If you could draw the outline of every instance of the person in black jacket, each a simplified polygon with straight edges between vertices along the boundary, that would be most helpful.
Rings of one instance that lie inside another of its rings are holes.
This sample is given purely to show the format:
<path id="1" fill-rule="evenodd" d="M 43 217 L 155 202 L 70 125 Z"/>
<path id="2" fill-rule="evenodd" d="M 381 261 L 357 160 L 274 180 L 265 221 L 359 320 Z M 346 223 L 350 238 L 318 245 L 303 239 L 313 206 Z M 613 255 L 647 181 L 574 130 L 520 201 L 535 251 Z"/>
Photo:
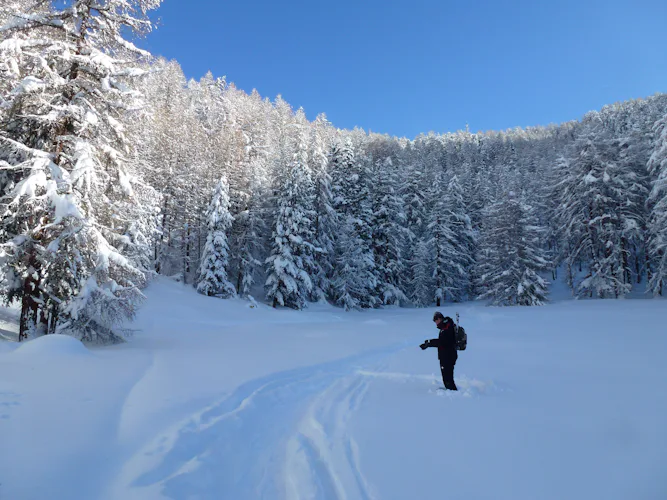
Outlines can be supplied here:
<path id="1" fill-rule="evenodd" d="M 419 346 L 424 350 L 429 347 L 437 347 L 438 351 L 438 357 L 440 364 L 443 381 L 445 388 L 451 390 L 457 390 L 454 380 L 454 366 L 458 357 L 454 327 L 454 322 L 450 317 L 446 317 L 440 312 L 436 312 L 432 318 L 440 332 L 438 338 L 427 340 Z"/>

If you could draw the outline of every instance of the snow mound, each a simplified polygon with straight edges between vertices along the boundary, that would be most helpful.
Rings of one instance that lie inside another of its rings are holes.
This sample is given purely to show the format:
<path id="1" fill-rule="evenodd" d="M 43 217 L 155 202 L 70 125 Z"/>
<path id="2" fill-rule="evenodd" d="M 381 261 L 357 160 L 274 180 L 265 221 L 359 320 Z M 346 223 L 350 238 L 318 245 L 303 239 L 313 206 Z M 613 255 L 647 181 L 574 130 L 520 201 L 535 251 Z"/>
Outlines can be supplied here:
<path id="1" fill-rule="evenodd" d="M 8 341 L 0 340 L 0 354 L 8 352 L 10 352 L 16 349 L 16 344 L 17 343 Z"/>
<path id="2" fill-rule="evenodd" d="M 35 357 L 46 356 L 50 357 L 57 356 L 91 356 L 90 351 L 84 346 L 82 342 L 68 335 L 56 334 L 49 334 L 30 340 L 23 344 L 14 351 L 14 355 Z"/>

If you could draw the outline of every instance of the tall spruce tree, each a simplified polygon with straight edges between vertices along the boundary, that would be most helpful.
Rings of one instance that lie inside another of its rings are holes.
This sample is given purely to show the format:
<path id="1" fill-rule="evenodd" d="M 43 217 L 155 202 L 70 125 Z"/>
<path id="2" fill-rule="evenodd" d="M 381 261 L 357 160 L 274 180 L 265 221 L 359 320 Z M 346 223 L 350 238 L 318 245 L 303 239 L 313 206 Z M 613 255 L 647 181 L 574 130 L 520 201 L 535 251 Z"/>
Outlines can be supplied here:
<path id="1" fill-rule="evenodd" d="M 545 270 L 549 263 L 542 257 L 543 251 L 540 241 L 540 231 L 531 207 L 521 202 L 515 193 L 511 191 L 485 210 L 481 240 L 482 251 L 478 260 L 480 281 L 481 299 L 490 299 L 494 305 L 541 305 L 546 302 L 548 282 L 539 275 L 539 271 Z"/>
<path id="2" fill-rule="evenodd" d="M 650 237 L 649 249 L 651 256 L 651 272 L 649 284 L 649 289 L 656 295 L 663 295 L 667 281 L 667 114 L 662 119 L 656 122 L 655 126 L 656 138 L 653 151 L 648 164 L 651 174 L 655 179 L 650 195 L 651 212 L 649 225 Z"/>
<path id="3" fill-rule="evenodd" d="M 12 111 L 3 115 L 0 136 L 0 157 L 13 172 L 12 181 L 5 186 L 6 211 L 2 219 L 5 263 L 12 275 L 6 297 L 21 299 L 20 337 L 24 338 L 31 329 L 72 334 L 85 340 L 112 341 L 121 339 L 115 327 L 125 319 L 132 317 L 142 296 L 138 289 L 146 277 L 113 246 L 128 229 L 115 224 L 115 217 L 122 206 L 118 201 L 129 195 L 124 163 L 130 158 L 123 122 L 136 106 L 136 95 L 127 84 L 139 72 L 127 64 L 146 54 L 124 38 L 127 34 L 147 32 L 152 26 L 145 12 L 160 5 L 160 0 L 76 0 L 46 8 L 45 2 L 34 2 L 35 8 L 24 14 L 16 13 L 2 29 L 6 38 L 3 43 L 2 60 L 20 84 L 2 98 Z"/>
<path id="4" fill-rule="evenodd" d="M 438 289 L 434 282 L 434 260 L 433 240 L 426 236 L 413 243 L 413 249 L 411 261 L 411 280 L 409 285 L 412 292 L 410 298 L 411 302 L 417 306 L 424 307 L 431 305 L 434 300 L 434 295 L 433 290 Z"/>
<path id="5" fill-rule="evenodd" d="M 377 284 L 374 272 L 374 263 L 372 249 L 370 245 L 370 229 L 368 215 L 370 211 L 367 206 L 368 192 L 363 164 L 355 155 L 351 141 L 347 140 L 341 144 L 334 144 L 330 156 L 330 166 L 332 178 L 333 207 L 337 215 L 337 227 L 334 244 L 334 266 L 331 284 L 331 299 L 346 310 L 373 307 L 377 305 L 376 290 Z"/>
<path id="6" fill-rule="evenodd" d="M 308 130 L 305 122 L 305 118 L 302 113 L 297 113 L 297 117 L 290 140 L 292 155 L 285 167 L 284 182 L 278 195 L 275 225 L 273 230 L 271 254 L 266 260 L 268 277 L 265 285 L 267 298 L 275 308 L 278 305 L 299 309 L 305 308 L 313 287 L 312 275 L 315 268 L 314 254 L 320 250 L 313 244 L 315 235 L 314 226 L 315 212 L 313 206 L 315 189 L 308 161 Z"/>
<path id="7" fill-rule="evenodd" d="M 451 177 L 445 189 L 444 173 L 436 176 L 431 193 L 432 201 L 432 210 L 428 226 L 428 232 L 430 239 L 427 243 L 434 253 L 433 266 L 433 284 L 434 288 L 432 297 L 438 307 L 443 300 L 461 301 L 469 293 L 470 283 L 470 274 L 473 261 L 473 236 L 470 220 L 464 211 L 462 191 L 456 176 Z"/>
<path id="8" fill-rule="evenodd" d="M 320 249 L 315 256 L 316 269 L 313 275 L 314 284 L 311 298 L 315 301 L 325 301 L 331 288 L 330 281 L 334 264 L 333 260 L 334 250 L 334 234 L 337 222 L 337 216 L 333 206 L 333 199 L 328 155 L 329 145 L 333 131 L 329 123 L 324 115 L 319 115 L 311 128 L 309 150 L 309 163 L 315 185 L 314 201 L 315 219 L 314 223 L 315 237 L 315 245 Z"/>
<path id="9" fill-rule="evenodd" d="M 227 298 L 234 296 L 236 292 L 234 285 L 229 281 L 229 256 L 228 235 L 233 219 L 229 211 L 229 186 L 226 178 L 222 177 L 218 183 L 212 196 L 206 215 L 208 233 L 197 280 L 197 288 L 198 292 L 208 296 Z"/>
<path id="10" fill-rule="evenodd" d="M 631 288 L 625 269 L 628 249 L 622 238 L 622 227 L 621 196 L 626 185 L 619 159 L 619 146 L 617 140 L 602 128 L 597 115 L 591 113 L 588 123 L 573 145 L 567 163 L 569 170 L 557 186 L 562 202 L 558 211 L 562 232 L 567 242 L 567 261 L 569 269 L 574 269 L 578 262 L 585 270 L 584 274 L 572 284 L 578 296 L 618 297 L 627 294 Z"/>
<path id="11" fill-rule="evenodd" d="M 374 256 L 377 285 L 378 289 L 377 293 L 382 303 L 386 305 L 393 304 L 397 305 L 407 300 L 403 289 L 402 277 L 406 268 L 402 253 L 403 242 L 407 235 L 404 229 L 405 217 L 402 201 L 397 191 L 399 183 L 396 168 L 392 161 L 391 156 L 375 162 L 372 182 L 373 210 L 371 223 L 372 231 L 372 245 Z"/>
<path id="12" fill-rule="evenodd" d="M 448 257 L 444 271 L 445 275 L 443 293 L 444 298 L 457 302 L 464 300 L 468 297 L 471 291 L 471 274 L 474 263 L 474 257 L 475 243 L 470 218 L 467 214 L 463 196 L 463 190 L 456 175 L 449 180 L 446 192 L 440 194 L 445 200 L 444 220 L 449 229 L 444 235 L 446 239 L 446 253 Z"/>

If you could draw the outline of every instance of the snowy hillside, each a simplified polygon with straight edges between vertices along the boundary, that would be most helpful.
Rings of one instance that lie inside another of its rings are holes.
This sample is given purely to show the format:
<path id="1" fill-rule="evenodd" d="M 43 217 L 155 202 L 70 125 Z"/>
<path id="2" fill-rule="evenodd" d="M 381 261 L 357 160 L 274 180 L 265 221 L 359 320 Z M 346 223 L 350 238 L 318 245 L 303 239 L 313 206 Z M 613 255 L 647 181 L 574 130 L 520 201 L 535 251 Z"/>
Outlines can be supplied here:
<path id="1" fill-rule="evenodd" d="M 663 423 L 667 408 L 664 320 L 666 308 L 664 300 L 565 301 L 537 308 L 491 308 L 476 304 L 440 308 L 448 315 L 458 311 L 469 334 L 468 350 L 461 353 L 454 373 L 460 392 L 442 392 L 435 350 L 420 351 L 417 344 L 437 333 L 430 319 L 434 309 L 394 309 L 350 313 L 320 305 L 298 312 L 200 296 L 192 288 L 161 279 L 147 288 L 148 301 L 133 326 L 139 330 L 127 344 L 91 350 L 71 337 L 51 335 L 20 344 L 0 340 L 0 498 L 5 499 L 306 499 L 406 499 L 410 498 L 503 499 L 667 499 L 667 429 Z"/>

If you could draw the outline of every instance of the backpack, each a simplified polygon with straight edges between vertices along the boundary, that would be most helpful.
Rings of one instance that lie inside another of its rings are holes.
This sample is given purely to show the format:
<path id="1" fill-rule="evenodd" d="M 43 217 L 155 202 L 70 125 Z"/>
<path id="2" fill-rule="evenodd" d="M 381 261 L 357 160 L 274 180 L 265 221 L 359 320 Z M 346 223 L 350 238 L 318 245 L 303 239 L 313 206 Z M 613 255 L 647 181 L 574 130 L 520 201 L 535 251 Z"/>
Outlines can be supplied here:
<path id="1" fill-rule="evenodd" d="M 467 335 L 463 327 L 459 325 L 459 316 L 457 312 L 456 317 L 456 322 L 454 330 L 455 332 L 455 341 L 456 349 L 462 351 L 466 349 L 467 345 Z"/>

